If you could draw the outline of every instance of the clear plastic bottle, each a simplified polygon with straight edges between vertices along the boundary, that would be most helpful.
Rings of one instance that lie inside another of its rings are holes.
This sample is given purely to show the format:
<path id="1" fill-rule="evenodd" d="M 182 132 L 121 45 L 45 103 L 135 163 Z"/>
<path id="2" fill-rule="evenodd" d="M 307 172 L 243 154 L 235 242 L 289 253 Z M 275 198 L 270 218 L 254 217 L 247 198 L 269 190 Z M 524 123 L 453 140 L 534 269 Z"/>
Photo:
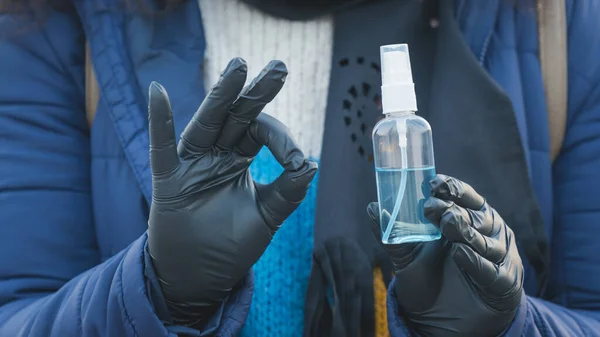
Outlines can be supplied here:
<path id="1" fill-rule="evenodd" d="M 423 216 L 423 206 L 430 193 L 429 182 L 435 174 L 433 146 L 431 129 L 426 120 L 416 115 L 417 106 L 407 44 L 381 46 L 382 94 L 383 113 L 387 116 L 375 125 L 373 133 L 374 156 L 379 204 L 381 217 L 382 242 L 388 244 L 438 240 L 441 236 L 440 230 Z"/>

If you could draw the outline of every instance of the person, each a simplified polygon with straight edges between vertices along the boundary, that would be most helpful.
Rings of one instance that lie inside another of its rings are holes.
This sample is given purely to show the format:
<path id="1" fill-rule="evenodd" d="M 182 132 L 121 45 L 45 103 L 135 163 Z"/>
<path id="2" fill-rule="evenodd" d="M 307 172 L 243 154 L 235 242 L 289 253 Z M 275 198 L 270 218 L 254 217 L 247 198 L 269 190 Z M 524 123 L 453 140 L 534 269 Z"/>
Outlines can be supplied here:
<path id="1" fill-rule="evenodd" d="M 550 159 L 546 108 L 539 62 L 535 14 L 530 5 L 501 0 L 413 1 L 299 1 L 273 2 L 257 0 L 148 1 L 126 7 L 119 0 L 4 2 L 0 22 L 9 36 L 0 40 L 0 200 L 0 336 L 288 336 L 457 335 L 555 336 L 593 335 L 600 331 L 599 247 L 593 234 L 599 211 L 595 200 L 598 139 L 600 44 L 597 40 L 599 4 L 589 0 L 567 1 L 569 78 L 568 120 L 564 145 L 554 164 Z M 369 131 L 380 116 L 378 45 L 409 42 L 420 113 L 433 127 L 437 171 L 454 176 L 437 175 L 430 183 L 431 196 L 423 206 L 424 216 L 441 229 L 443 240 L 380 247 L 368 222 L 390 221 L 371 201 L 376 197 Z M 101 94 L 91 128 L 86 120 L 84 72 L 86 40 Z M 387 322 L 381 309 L 383 284 L 389 284 Z M 274 58 L 285 60 L 270 62 L 253 81 L 249 75 Z M 21 23 L 34 17 L 37 23 L 24 29 Z M 214 86 L 205 95 L 204 82 Z M 391 281 L 390 260 L 396 277 Z"/>

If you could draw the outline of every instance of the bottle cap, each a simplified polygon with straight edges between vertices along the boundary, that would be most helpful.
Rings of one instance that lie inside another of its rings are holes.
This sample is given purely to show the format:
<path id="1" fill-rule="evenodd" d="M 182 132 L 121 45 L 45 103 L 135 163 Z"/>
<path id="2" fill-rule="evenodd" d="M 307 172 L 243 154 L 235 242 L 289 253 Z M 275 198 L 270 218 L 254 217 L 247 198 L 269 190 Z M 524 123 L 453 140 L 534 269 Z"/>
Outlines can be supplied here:
<path id="1" fill-rule="evenodd" d="M 395 44 L 393 45 L 385 45 L 380 47 L 382 86 L 382 105 L 384 114 L 403 111 L 417 111 L 416 98 L 413 81 L 408 46 L 407 44 Z"/>

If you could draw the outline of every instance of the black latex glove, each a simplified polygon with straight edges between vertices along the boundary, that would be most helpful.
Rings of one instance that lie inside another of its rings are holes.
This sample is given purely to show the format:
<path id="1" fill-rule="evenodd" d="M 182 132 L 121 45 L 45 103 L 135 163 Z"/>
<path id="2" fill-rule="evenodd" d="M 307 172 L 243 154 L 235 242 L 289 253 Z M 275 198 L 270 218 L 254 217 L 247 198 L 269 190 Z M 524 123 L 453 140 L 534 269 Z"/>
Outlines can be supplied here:
<path id="1" fill-rule="evenodd" d="M 425 216 L 441 229 L 443 239 L 429 242 L 384 245 L 395 267 L 396 281 L 395 290 L 401 311 L 410 328 L 422 336 L 496 336 L 508 327 L 514 318 L 522 297 L 523 268 L 512 231 L 493 208 L 467 184 L 449 176 L 437 175 L 430 183 L 432 197 L 427 200 L 424 207 Z M 368 213 L 375 223 L 374 232 L 380 236 L 378 203 L 371 203 L 368 207 Z M 389 213 L 382 216 L 384 223 L 389 223 Z"/>
<path id="2" fill-rule="evenodd" d="M 280 225 L 300 204 L 317 169 L 317 164 L 306 159 L 285 126 L 274 118 L 261 113 L 264 106 L 275 97 L 283 85 L 287 74 L 286 66 L 280 61 L 273 61 L 245 88 L 247 65 L 241 58 L 231 60 L 216 85 L 211 90 L 183 132 L 178 147 L 176 142 L 171 109 L 166 91 L 157 83 L 151 83 L 149 104 L 150 152 L 153 180 L 153 193 L 149 219 L 148 248 L 170 311 L 175 321 L 182 324 L 190 324 L 207 314 L 213 306 L 224 300 L 228 294 L 245 276 L 267 247 Z M 267 146 L 285 170 L 272 184 L 260 185 L 252 180 L 248 168 L 263 145 Z"/>

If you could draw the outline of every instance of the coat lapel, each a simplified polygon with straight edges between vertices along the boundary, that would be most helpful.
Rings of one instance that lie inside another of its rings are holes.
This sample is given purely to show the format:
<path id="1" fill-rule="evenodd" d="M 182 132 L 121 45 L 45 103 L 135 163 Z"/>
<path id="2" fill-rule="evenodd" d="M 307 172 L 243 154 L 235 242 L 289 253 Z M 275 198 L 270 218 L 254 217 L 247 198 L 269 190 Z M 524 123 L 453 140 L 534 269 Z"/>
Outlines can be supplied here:
<path id="1" fill-rule="evenodd" d="M 548 254 L 547 239 L 544 234 L 542 217 L 529 179 L 526 159 L 512 103 L 506 94 L 481 65 L 463 38 L 447 2 L 442 1 L 441 22 L 434 63 L 429 108 L 426 118 L 431 124 L 433 131 L 437 172 L 454 176 L 469 183 L 489 201 L 514 231 L 522 254 L 535 270 L 541 291 L 546 278 L 548 265 Z"/>
<path id="2" fill-rule="evenodd" d="M 183 129 L 204 97 L 204 89 L 201 68 L 205 47 L 201 19 L 197 0 L 189 0 L 166 16 L 150 17 L 124 10 L 119 1 L 111 0 L 86 1 L 77 0 L 75 4 L 79 14 L 89 43 L 100 93 L 97 114 L 107 114 L 110 118 L 124 153 L 147 203 L 151 202 L 151 172 L 149 162 L 149 146 L 147 112 L 147 89 L 151 81 L 160 81 L 170 93 L 177 133 Z"/>

